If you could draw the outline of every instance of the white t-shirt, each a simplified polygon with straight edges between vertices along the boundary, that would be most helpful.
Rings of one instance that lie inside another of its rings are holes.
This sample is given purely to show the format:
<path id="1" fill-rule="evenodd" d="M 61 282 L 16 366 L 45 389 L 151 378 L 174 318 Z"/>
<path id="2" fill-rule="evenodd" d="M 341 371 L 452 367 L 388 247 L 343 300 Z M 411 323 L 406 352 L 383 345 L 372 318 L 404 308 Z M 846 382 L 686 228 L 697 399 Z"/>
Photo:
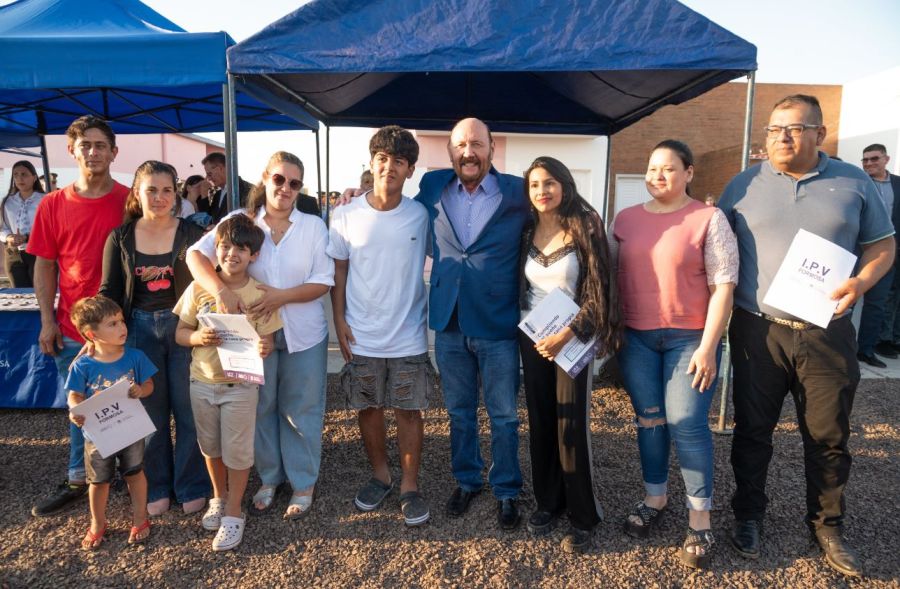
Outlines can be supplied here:
<path id="1" fill-rule="evenodd" d="M 247 268 L 250 276 L 259 282 L 277 288 L 285 289 L 309 283 L 333 286 L 334 266 L 333 261 L 326 253 L 328 231 L 321 218 L 293 210 L 289 218 L 291 224 L 277 246 L 271 238 L 271 230 L 264 220 L 265 208 L 261 207 L 254 221 L 266 234 L 258 259 Z M 329 335 L 322 296 L 314 300 L 303 303 L 288 303 L 280 308 L 280 315 L 284 328 L 284 335 L 289 353 L 310 349 Z M 215 264 L 215 231 L 209 231 L 187 251 L 199 251 Z M 243 208 L 230 213 L 226 218 L 236 214 L 246 214 Z"/>
<path id="2" fill-rule="evenodd" d="M 418 202 L 404 197 L 398 206 L 388 211 L 375 210 L 367 201 L 366 194 L 334 210 L 329 233 L 328 255 L 337 260 L 349 260 L 345 318 L 357 342 L 351 346 L 351 352 L 370 357 L 395 358 L 421 354 L 427 352 L 426 298 L 423 273 L 428 232 L 428 217 L 426 209 Z"/>

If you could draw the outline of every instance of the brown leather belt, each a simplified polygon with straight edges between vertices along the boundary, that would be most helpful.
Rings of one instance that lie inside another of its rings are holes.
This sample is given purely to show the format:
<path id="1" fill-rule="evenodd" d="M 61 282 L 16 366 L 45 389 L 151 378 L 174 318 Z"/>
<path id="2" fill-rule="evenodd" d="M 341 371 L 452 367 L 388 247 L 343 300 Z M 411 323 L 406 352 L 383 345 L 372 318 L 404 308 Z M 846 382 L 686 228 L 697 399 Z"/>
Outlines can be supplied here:
<path id="1" fill-rule="evenodd" d="M 753 313 L 768 321 L 788 327 L 793 330 L 798 331 L 803 331 L 818 327 L 817 325 L 804 321 L 784 319 L 776 317 L 763 313 Z"/>

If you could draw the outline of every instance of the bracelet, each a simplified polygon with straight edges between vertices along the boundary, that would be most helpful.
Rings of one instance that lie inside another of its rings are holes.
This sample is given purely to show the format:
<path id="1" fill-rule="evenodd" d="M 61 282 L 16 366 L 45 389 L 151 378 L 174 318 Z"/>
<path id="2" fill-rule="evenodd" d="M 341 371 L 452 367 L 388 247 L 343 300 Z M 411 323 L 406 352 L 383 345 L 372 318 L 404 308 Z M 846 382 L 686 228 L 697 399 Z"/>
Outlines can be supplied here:
<path id="1" fill-rule="evenodd" d="M 225 285 L 223 285 L 215 294 L 216 298 L 217 297 L 223 292 L 229 288 Z"/>

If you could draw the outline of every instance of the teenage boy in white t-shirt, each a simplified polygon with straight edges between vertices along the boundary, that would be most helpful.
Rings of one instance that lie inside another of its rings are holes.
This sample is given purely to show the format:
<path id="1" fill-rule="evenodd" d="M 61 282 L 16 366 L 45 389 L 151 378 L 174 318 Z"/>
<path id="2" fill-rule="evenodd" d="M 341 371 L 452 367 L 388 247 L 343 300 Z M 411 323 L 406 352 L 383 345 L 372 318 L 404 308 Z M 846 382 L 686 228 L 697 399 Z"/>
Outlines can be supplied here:
<path id="1" fill-rule="evenodd" d="M 346 363 L 341 375 L 341 385 L 349 406 L 358 411 L 360 431 L 373 472 L 372 478 L 359 489 L 354 502 L 360 511 L 371 511 L 377 508 L 389 494 L 393 486 L 386 451 L 385 407 L 392 409 L 396 420 L 402 474 L 399 500 L 405 523 L 414 526 L 425 524 L 430 516 L 428 505 L 418 491 L 417 482 L 423 439 L 422 411 L 428 406 L 428 391 L 434 384 L 434 373 L 427 353 L 426 302 L 423 273 L 428 233 L 428 214 L 421 204 L 402 195 L 403 183 L 412 176 L 419 151 L 418 143 L 410 132 L 395 126 L 386 126 L 376 132 L 369 144 L 374 188 L 333 212 L 327 252 L 335 260 L 335 285 L 331 292 L 335 327 L 341 351 Z"/>

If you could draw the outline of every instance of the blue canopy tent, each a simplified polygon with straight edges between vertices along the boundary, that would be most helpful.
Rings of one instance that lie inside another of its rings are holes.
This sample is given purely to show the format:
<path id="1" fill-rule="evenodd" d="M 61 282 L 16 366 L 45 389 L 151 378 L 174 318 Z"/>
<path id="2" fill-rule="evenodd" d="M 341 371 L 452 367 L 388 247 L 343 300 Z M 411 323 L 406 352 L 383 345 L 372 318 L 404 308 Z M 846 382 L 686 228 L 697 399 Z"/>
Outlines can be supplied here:
<path id="1" fill-rule="evenodd" d="M 318 122 L 301 108 L 268 95 L 261 89 L 226 88 L 225 49 L 234 42 L 224 33 L 189 33 L 136 0 L 22 0 L 0 8 L 0 142 L 17 147 L 41 145 L 45 176 L 49 177 L 44 135 L 63 133 L 74 118 L 90 113 L 106 118 L 117 133 L 154 133 L 247 130 L 318 129 Z M 50 360 L 35 347 L 34 318 L 5 312 L 2 352 L 7 361 L 2 376 L 4 402 L 17 406 L 65 406 L 65 396 Z M 230 118 L 224 119 L 225 94 L 234 100 Z M 233 139 L 227 150 L 234 156 Z M 230 177 L 238 177 L 232 166 Z"/>
<path id="2" fill-rule="evenodd" d="M 466 116 L 479 116 L 495 131 L 611 135 L 668 104 L 679 104 L 737 77 L 756 71 L 756 47 L 674 0 L 442 0 L 314 0 L 228 50 L 228 74 L 246 87 L 262 88 L 281 99 L 299 104 L 327 125 L 376 126 L 393 123 L 416 129 L 450 129 L 454 122 Z"/>
<path id="3" fill-rule="evenodd" d="M 137 0 L 21 0 L 0 8 L 0 135 L 7 145 L 33 145 L 34 137 L 64 133 L 71 120 L 88 113 L 106 118 L 117 133 L 150 133 L 228 131 L 229 124 L 241 131 L 296 129 L 318 130 L 318 122 L 301 108 L 257 88 L 236 87 L 235 108 L 230 119 L 223 117 L 226 71 L 225 50 L 235 42 L 225 33 L 189 33 Z M 229 153 L 235 150 L 226 140 Z"/>

